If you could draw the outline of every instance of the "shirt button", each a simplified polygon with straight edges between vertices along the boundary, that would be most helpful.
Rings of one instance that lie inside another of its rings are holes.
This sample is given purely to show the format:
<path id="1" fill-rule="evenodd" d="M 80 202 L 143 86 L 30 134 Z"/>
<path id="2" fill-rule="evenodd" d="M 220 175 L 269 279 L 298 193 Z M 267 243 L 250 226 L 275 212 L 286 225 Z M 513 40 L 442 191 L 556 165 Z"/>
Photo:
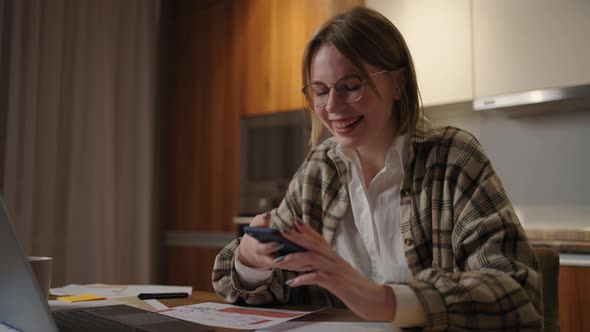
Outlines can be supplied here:
<path id="1" fill-rule="evenodd" d="M 410 238 L 405 238 L 404 240 L 404 244 L 407 246 L 409 246 L 413 245 L 413 240 Z"/>
<path id="2" fill-rule="evenodd" d="M 409 190 L 405 190 L 401 192 L 401 194 L 402 196 L 407 198 L 408 197 L 409 197 L 411 193 L 410 192 Z"/>

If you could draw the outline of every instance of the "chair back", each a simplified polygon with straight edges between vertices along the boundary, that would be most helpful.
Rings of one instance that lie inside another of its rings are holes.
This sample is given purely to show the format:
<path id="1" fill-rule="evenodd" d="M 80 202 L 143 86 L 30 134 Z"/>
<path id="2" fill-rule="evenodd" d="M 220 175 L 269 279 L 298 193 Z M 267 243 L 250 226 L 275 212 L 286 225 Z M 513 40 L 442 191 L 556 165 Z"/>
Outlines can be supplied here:
<path id="1" fill-rule="evenodd" d="M 540 263 L 543 293 L 544 319 L 544 331 L 559 331 L 559 270 L 560 266 L 559 261 L 559 254 L 555 249 L 547 247 L 535 247 L 534 250 L 538 258 Z"/>

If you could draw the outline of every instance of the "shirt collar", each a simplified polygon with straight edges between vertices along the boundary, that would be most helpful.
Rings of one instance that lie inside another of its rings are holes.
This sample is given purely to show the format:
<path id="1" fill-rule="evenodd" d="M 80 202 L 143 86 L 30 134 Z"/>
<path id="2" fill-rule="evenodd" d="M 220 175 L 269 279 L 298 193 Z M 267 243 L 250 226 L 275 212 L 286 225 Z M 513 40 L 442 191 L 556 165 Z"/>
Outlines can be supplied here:
<path id="1" fill-rule="evenodd" d="M 407 134 L 406 134 L 395 137 L 396 138 L 388 150 L 385 161 L 385 168 L 399 167 L 403 171 L 405 163 L 408 157 L 409 147 L 408 145 Z M 337 143 L 336 150 L 337 155 L 349 165 L 354 161 L 360 168 L 360 161 L 356 149 L 352 148 L 345 148 L 340 145 L 340 143 Z M 394 157 L 396 153 L 399 159 Z"/>

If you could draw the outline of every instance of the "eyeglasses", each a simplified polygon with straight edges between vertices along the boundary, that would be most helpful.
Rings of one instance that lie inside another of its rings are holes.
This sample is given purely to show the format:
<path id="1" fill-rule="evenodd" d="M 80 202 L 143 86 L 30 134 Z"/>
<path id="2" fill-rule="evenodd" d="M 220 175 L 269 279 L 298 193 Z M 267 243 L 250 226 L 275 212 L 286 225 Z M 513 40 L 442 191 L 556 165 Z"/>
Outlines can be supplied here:
<path id="1" fill-rule="evenodd" d="M 329 98 L 330 89 L 333 88 L 343 100 L 349 103 L 355 102 L 361 99 L 363 94 L 365 78 L 354 75 L 350 75 L 342 78 L 332 85 L 327 85 L 323 83 L 317 82 L 310 83 L 304 86 L 302 90 L 308 101 L 314 108 L 321 109 L 326 106 Z M 367 75 L 370 77 L 384 73 L 389 72 L 389 70 L 385 70 Z"/>

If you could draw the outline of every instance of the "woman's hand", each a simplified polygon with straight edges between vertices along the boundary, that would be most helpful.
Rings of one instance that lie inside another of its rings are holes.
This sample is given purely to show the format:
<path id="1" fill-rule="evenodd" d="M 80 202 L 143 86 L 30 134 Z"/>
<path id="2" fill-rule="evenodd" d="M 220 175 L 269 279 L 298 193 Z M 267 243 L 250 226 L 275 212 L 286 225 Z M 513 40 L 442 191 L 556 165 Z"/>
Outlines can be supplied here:
<path id="1" fill-rule="evenodd" d="M 239 254 L 238 258 L 241 263 L 252 268 L 269 268 L 274 265 L 274 260 L 278 254 L 274 253 L 277 249 L 275 246 L 279 243 L 275 242 L 271 242 L 261 243 L 249 235 L 245 234 L 242 238 L 239 248 Z M 270 218 L 270 214 L 268 211 L 267 213 L 254 217 L 249 226 L 260 227 L 269 227 Z"/>
<path id="2" fill-rule="evenodd" d="M 271 266 L 292 271 L 309 272 L 287 281 L 287 285 L 294 287 L 306 285 L 316 285 L 326 289 L 336 296 L 358 315 L 366 319 L 372 320 L 393 321 L 396 310 L 396 300 L 394 292 L 390 287 L 378 284 L 362 275 L 336 253 L 324 239 L 321 235 L 307 225 L 296 221 L 296 231 L 282 231 L 284 237 L 310 250 L 306 252 L 294 253 L 276 258 Z M 267 249 L 259 248 L 260 253 Z M 265 258 L 264 262 L 269 263 Z"/>

